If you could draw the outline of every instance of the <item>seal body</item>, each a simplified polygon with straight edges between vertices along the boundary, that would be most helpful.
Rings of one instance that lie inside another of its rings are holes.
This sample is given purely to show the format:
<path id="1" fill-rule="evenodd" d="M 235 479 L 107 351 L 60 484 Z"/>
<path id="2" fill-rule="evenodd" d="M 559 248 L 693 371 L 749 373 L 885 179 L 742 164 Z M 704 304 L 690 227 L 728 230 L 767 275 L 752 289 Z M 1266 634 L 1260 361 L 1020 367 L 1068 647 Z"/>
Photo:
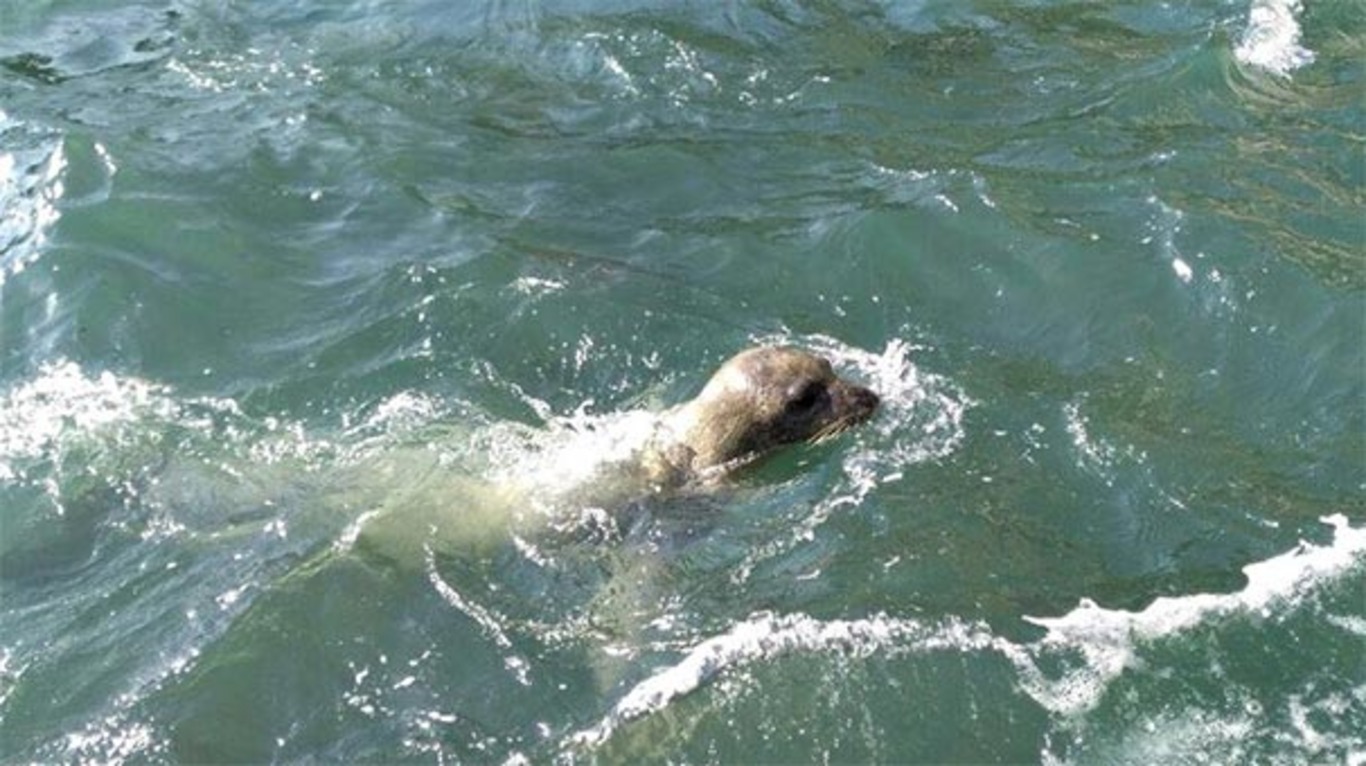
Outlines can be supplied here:
<path id="1" fill-rule="evenodd" d="M 561 428 L 549 433 L 533 429 L 511 431 L 525 439 L 522 458 L 491 475 L 450 470 L 438 447 L 387 453 L 361 470 L 351 470 L 356 495 L 347 504 L 370 508 L 348 537 L 370 552 L 397 561 L 422 562 L 427 545 L 448 551 L 465 545 L 481 549 L 500 544 L 511 534 L 528 541 L 562 533 L 580 537 L 585 530 L 600 530 L 605 539 L 614 537 L 652 497 L 707 494 L 733 470 L 788 444 L 819 441 L 871 418 L 880 401 L 871 390 L 837 377 L 826 359 L 793 347 L 761 347 L 743 351 L 722 364 L 694 398 L 666 411 L 613 413 L 589 428 Z M 368 477 L 358 487 L 353 477 Z"/>

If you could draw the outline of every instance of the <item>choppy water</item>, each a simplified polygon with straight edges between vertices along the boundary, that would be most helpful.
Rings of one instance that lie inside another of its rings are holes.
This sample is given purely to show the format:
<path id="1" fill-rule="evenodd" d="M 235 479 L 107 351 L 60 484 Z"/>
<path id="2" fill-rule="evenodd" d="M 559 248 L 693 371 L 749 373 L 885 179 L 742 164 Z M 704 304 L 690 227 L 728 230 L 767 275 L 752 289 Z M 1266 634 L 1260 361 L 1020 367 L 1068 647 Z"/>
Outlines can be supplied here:
<path id="1" fill-rule="evenodd" d="M 1366 762 L 1366 193 L 1366 8 L 1355 2 L 612 2 L 414 3 L 7 0 L 0 5 L 0 751 L 6 760 L 67 762 L 384 761 L 445 762 Z M 599 510 L 574 489 L 644 416 L 695 391 L 716 362 L 753 342 L 812 346 L 885 397 L 876 421 L 833 442 L 786 452 L 714 494 Z"/>

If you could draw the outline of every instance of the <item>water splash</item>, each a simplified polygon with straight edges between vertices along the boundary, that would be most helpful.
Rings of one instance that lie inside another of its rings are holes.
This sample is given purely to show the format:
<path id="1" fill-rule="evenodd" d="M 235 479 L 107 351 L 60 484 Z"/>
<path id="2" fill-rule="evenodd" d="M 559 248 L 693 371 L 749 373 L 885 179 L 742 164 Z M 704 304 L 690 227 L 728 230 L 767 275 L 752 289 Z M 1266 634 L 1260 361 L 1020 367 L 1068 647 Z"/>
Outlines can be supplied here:
<path id="1" fill-rule="evenodd" d="M 65 360 L 42 364 L 36 377 L 0 396 L 0 481 L 19 482 L 26 478 L 26 465 L 56 459 L 70 439 L 124 426 L 142 417 L 173 419 L 178 408 L 166 387 L 137 378 L 121 378 L 108 371 L 90 377 L 75 363 Z"/>
<path id="2" fill-rule="evenodd" d="M 1280 76 L 1288 76 L 1295 70 L 1315 61 L 1315 53 L 1300 45 L 1301 32 L 1299 16 L 1304 8 L 1299 0 L 1253 0 L 1249 12 L 1248 24 L 1240 41 L 1234 51 L 1236 59 L 1243 64 L 1256 67 Z"/>
<path id="3" fill-rule="evenodd" d="M 814 335 L 799 337 L 771 336 L 759 339 L 763 343 L 801 345 L 829 359 L 836 368 L 850 370 L 853 378 L 862 380 L 881 397 L 880 410 L 870 422 L 845 435 L 856 441 L 843 460 L 844 483 L 815 505 L 808 514 L 790 524 L 785 532 L 753 548 L 732 574 L 732 581 L 738 584 L 748 579 L 758 564 L 788 552 L 813 539 L 816 532 L 837 511 L 859 507 L 878 485 L 899 480 L 909 466 L 942 459 L 953 453 L 965 437 L 963 418 L 974 401 L 947 377 L 920 370 L 910 358 L 915 348 L 900 338 L 891 339 L 880 354 L 848 346 L 828 336 Z M 871 430 L 871 437 L 859 432 Z"/>
<path id="4" fill-rule="evenodd" d="M 544 430 L 517 428 L 496 428 L 490 437 L 501 468 L 495 468 L 496 479 L 535 488 L 537 497 L 547 499 L 574 493 L 576 489 L 589 487 L 615 467 L 638 460 L 640 452 L 654 435 L 660 423 L 658 413 L 642 410 L 597 414 L 589 412 L 592 400 L 583 403 L 573 412 L 564 416 L 550 416 Z"/>

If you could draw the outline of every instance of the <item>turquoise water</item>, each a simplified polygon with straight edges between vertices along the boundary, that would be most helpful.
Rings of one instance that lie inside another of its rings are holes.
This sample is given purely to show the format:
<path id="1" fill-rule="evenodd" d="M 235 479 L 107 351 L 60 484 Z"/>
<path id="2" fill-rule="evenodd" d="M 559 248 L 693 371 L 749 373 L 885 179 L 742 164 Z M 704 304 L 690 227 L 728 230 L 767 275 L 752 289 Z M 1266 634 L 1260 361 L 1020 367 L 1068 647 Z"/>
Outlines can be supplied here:
<path id="1" fill-rule="evenodd" d="M 685 2 L 437 3 L 3 0 L 0 24 L 0 755 L 21 762 L 1044 762 L 1049 763 L 1366 762 L 1366 158 L 1366 7 L 1354 2 Z M 805 345 L 884 397 L 876 420 L 831 442 L 788 450 L 706 494 L 606 502 L 595 470 L 620 453 L 643 414 L 690 397 L 724 357 L 766 341 Z"/>

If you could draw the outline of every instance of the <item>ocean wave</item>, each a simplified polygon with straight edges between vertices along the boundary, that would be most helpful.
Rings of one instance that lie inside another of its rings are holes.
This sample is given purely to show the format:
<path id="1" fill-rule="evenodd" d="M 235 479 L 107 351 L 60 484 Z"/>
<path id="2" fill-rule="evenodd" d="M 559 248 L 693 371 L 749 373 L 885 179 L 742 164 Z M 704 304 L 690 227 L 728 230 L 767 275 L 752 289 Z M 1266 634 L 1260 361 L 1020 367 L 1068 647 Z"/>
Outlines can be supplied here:
<path id="1" fill-rule="evenodd" d="M 878 615 L 864 619 L 823 621 L 801 614 L 783 616 L 763 612 L 738 623 L 724 633 L 698 643 L 678 661 L 633 686 L 600 722 L 571 736 L 570 741 L 573 746 L 595 746 L 607 740 L 620 725 L 663 709 L 672 701 L 693 692 L 714 677 L 733 668 L 795 652 L 839 652 L 855 656 L 867 656 L 877 652 L 979 651 L 1003 643 L 982 625 L 950 619 L 938 624 Z"/>
<path id="2" fill-rule="evenodd" d="M 1024 617 L 1026 621 L 1047 629 L 1047 635 L 1031 649 L 1034 657 L 1055 656 L 1061 653 L 1079 652 L 1085 663 L 1052 680 L 1041 674 L 1033 663 L 1023 668 L 1026 687 L 1034 698 L 1053 712 L 1068 715 L 1082 713 L 1096 706 L 1112 681 L 1139 661 L 1139 650 L 1143 643 L 1184 632 L 1222 617 L 1239 614 L 1261 619 L 1293 606 L 1322 585 L 1366 564 L 1366 527 L 1352 528 L 1346 517 L 1338 513 L 1321 520 L 1334 528 L 1334 543 L 1323 547 L 1303 542 L 1292 551 L 1242 568 L 1248 582 L 1242 590 L 1227 594 L 1196 594 L 1174 597 L 1160 597 L 1142 611 L 1111 610 L 1084 598 L 1076 609 L 1060 617 Z"/>
<path id="3" fill-rule="evenodd" d="M 1040 640 L 1020 642 L 996 634 L 987 624 L 948 617 L 938 621 L 902 618 L 881 614 L 859 619 L 820 620 L 803 614 L 757 613 L 683 650 L 681 656 L 631 687 L 598 722 L 574 733 L 566 741 L 570 750 L 603 746 L 624 724 L 659 712 L 722 675 L 751 664 L 795 653 L 837 653 L 859 657 L 877 655 L 885 657 L 945 651 L 1000 654 L 1016 669 L 1017 684 L 1029 697 L 1064 722 L 1093 710 L 1124 671 L 1139 664 L 1143 644 L 1186 633 L 1229 616 L 1244 615 L 1259 620 L 1294 611 L 1302 602 L 1366 565 L 1366 527 L 1352 527 L 1344 515 L 1323 518 L 1335 531 L 1330 545 L 1301 544 L 1293 550 L 1243 568 L 1249 583 L 1236 593 L 1162 597 L 1140 612 L 1106 609 L 1086 599 L 1072 612 L 1057 618 L 1025 617 L 1026 621 L 1048 630 Z M 1348 704 L 1332 695 L 1324 702 L 1297 701 L 1306 745 L 1329 736 L 1315 730 L 1306 710 Z M 1202 736 L 1213 737 L 1220 731 L 1242 731 L 1246 722 L 1212 718 Z M 1361 626 L 1346 616 L 1347 631 L 1359 633 Z M 1082 662 L 1069 664 L 1062 656 L 1080 656 Z"/>

